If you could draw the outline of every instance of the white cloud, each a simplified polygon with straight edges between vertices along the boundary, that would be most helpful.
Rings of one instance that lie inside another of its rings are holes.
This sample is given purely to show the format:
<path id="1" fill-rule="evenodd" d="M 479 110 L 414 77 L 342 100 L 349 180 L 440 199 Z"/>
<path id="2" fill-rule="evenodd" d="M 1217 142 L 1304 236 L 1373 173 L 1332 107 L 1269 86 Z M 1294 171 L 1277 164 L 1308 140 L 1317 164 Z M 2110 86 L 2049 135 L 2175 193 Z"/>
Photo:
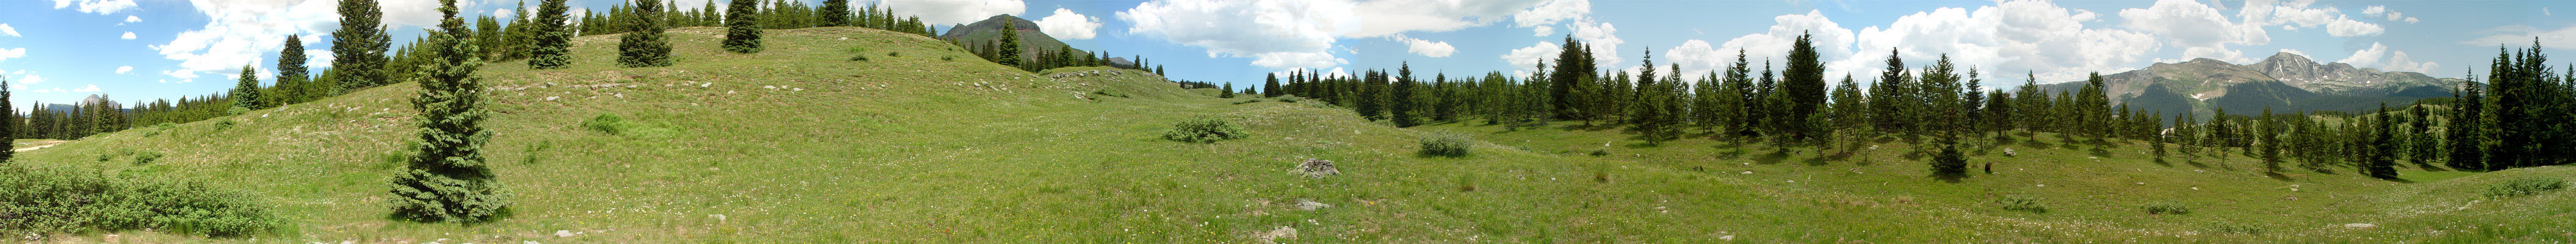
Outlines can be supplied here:
<path id="1" fill-rule="evenodd" d="M 55 0 L 54 9 L 63 9 L 70 6 L 75 2 L 79 2 L 79 7 L 78 11 L 88 13 L 104 15 L 115 13 L 127 9 L 135 7 L 136 3 L 132 0 Z"/>
<path id="2" fill-rule="evenodd" d="M 191 2 L 212 20 L 201 28 L 180 33 L 167 44 L 150 46 L 168 59 L 179 61 L 178 67 L 166 70 L 162 73 L 178 79 L 198 78 L 200 72 L 218 72 L 235 71 L 243 65 L 257 63 L 265 56 L 276 52 L 288 34 L 302 34 L 309 37 L 321 35 L 337 28 L 336 1 L 306 1 L 299 3 L 277 2 L 217 2 L 209 0 L 199 0 Z M 386 6 L 388 10 L 405 8 L 388 2 Z"/>
<path id="3" fill-rule="evenodd" d="M 1019 16 L 1027 9 L 1025 3 L 1019 0 L 882 0 L 883 6 L 892 8 L 898 15 L 919 17 L 928 24 L 939 26 L 967 23 L 983 20 L 996 15 L 1007 14 Z"/>
<path id="4" fill-rule="evenodd" d="M 2378 5 L 2371 6 L 2367 6 L 2362 12 L 2366 16 L 2378 16 L 2388 12 L 2384 6 Z"/>
<path id="5" fill-rule="evenodd" d="M 117 68 L 116 69 L 114 73 L 119 74 L 129 74 L 133 70 L 133 66 L 121 66 Z"/>
<path id="6" fill-rule="evenodd" d="M 2337 37 L 2346 37 L 2369 36 L 2380 34 L 2384 29 L 2376 25 L 2348 19 L 2338 19 L 2326 24 L 2329 35 Z"/>
<path id="7" fill-rule="evenodd" d="M 1349 3 L 1332 1 L 1272 0 L 1244 1 L 1222 0 L 1168 0 L 1143 3 L 1134 8 L 1116 13 L 1116 17 L 1131 23 L 1128 33 L 1162 38 L 1175 43 L 1205 48 L 1211 57 L 1254 57 L 1253 64 L 1273 69 L 1330 67 L 1348 63 L 1348 61 L 1331 54 L 1338 33 L 1356 30 L 1360 24 L 1354 19 Z"/>
<path id="8" fill-rule="evenodd" d="M 1446 57 L 1455 53 L 1456 49 L 1446 41 L 1431 41 L 1407 37 L 1407 36 L 1400 34 L 1388 38 L 1396 41 L 1404 43 L 1408 46 L 1408 52 L 1421 55 L 1428 57 Z"/>
<path id="9" fill-rule="evenodd" d="M 1760 63 L 1765 60 L 1785 61 L 1785 56 L 1800 35 L 1813 35 L 1813 40 L 1818 48 L 1820 60 L 1825 61 L 1828 68 L 1828 74 L 1838 74 L 1849 71 L 1862 62 L 1852 59 L 1857 36 L 1852 30 L 1841 27 L 1820 12 L 1812 10 L 1808 13 L 1773 16 L 1774 24 L 1761 33 L 1743 35 L 1715 45 L 1699 40 L 1689 40 L 1678 46 L 1664 51 L 1669 63 L 1680 65 L 1682 74 L 1693 80 L 1733 63 L 1740 50 L 1750 63 Z"/>
<path id="10" fill-rule="evenodd" d="M 71 90 L 73 92 L 98 92 L 102 89 L 93 84 L 89 84 L 91 85 L 86 85 L 82 88 Z M 59 91 L 59 88 L 56 89 Z"/>
<path id="11" fill-rule="evenodd" d="M 1596 23 L 1590 20 L 1579 20 L 1570 24 L 1570 30 L 1572 37 L 1583 42 L 1584 46 L 1588 47 L 1594 57 L 1596 68 L 1609 68 L 1622 67 L 1623 58 L 1619 54 L 1631 51 L 1618 48 L 1625 41 L 1617 36 L 1615 26 L 1609 23 Z"/>
<path id="12" fill-rule="evenodd" d="M 131 32 L 124 32 L 120 37 L 121 39 L 128 40 L 132 40 L 137 38 L 135 33 Z"/>
<path id="13" fill-rule="evenodd" d="M 2378 68 L 2384 71 L 2401 71 L 2425 73 L 2434 71 L 2441 67 L 2437 63 L 2428 61 L 2422 62 L 2414 62 L 2405 52 L 2390 50 L 2387 46 L 2374 42 L 2369 49 L 2358 50 L 2348 57 L 2335 62 L 2350 64 L 2356 67 Z"/>
<path id="14" fill-rule="evenodd" d="M 4 61 L 15 58 L 21 58 L 26 56 L 26 48 L 0 48 L 0 61 Z"/>
<path id="15" fill-rule="evenodd" d="M 2263 26 L 2281 25 L 2284 29 L 2313 28 L 2322 25 L 2326 27 L 2329 34 L 2336 37 L 2374 36 L 2381 33 L 2383 29 L 2377 25 L 2352 19 L 2345 15 L 2338 9 L 2330 7 L 2318 8 L 2308 8 L 2313 4 L 2313 0 L 2299 1 L 2256 0 L 2246 2 L 2242 11 L 2238 13 L 2244 24 Z M 2390 21 L 2401 20 L 2399 12 L 2387 11 L 2384 7 L 2374 6 L 2378 12 L 2384 12 Z M 2364 8 L 2364 17 L 2374 16 L 2372 8 Z"/>
<path id="16" fill-rule="evenodd" d="M 2230 49 L 2228 45 L 2260 45 L 2269 43 L 2268 33 L 2263 30 L 2261 25 L 2241 24 L 2226 19 L 2219 9 L 2195 1 L 2185 0 L 2161 0 L 2148 9 L 2123 9 L 2117 14 L 2127 21 L 2123 26 L 2128 29 L 2146 33 L 2159 34 L 2169 43 L 2184 48 L 2184 58 L 2159 61 L 2176 61 L 2194 58 L 2210 58 L 2241 63 L 2251 62 L 2241 51 Z M 2249 14 L 2246 16 L 2268 16 L 2261 14 Z M 2268 12 L 2248 9 L 2247 12 Z M 2249 7 L 2257 5 L 2248 2 Z"/>
<path id="17" fill-rule="evenodd" d="M 1443 0 L 1376 0 L 1356 3 L 1356 13 L 1363 23 L 1359 29 L 1346 33 L 1346 37 L 1375 37 L 1417 31 L 1442 32 L 1489 24 L 1503 19 L 1508 15 L 1527 11 L 1540 5 L 1543 0 L 1495 0 L 1473 1 Z"/>
<path id="18" fill-rule="evenodd" d="M 1589 0 L 1549 0 L 1529 9 L 1523 10 L 1513 15 L 1514 22 L 1516 27 L 1529 27 L 1534 28 L 1534 36 L 1547 36 L 1553 34 L 1553 28 L 1548 27 L 1561 21 L 1578 19 L 1591 14 Z"/>
<path id="19" fill-rule="evenodd" d="M 308 56 L 306 66 L 315 68 L 331 67 L 334 55 L 329 49 L 306 49 L 304 53 Z M 308 41 L 304 43 L 316 43 Z M 309 38 L 310 36 L 305 36 Z"/>
<path id="20" fill-rule="evenodd" d="M 1857 32 L 1857 40 L 1848 59 L 1837 59 L 1832 48 L 1823 48 L 1829 74 L 1840 72 L 1862 77 L 1876 76 L 1890 50 L 1898 50 L 1909 66 L 1928 65 L 1943 54 L 1962 68 L 1975 67 L 1992 74 L 2031 72 L 2046 80 L 2067 80 L 2080 79 L 2089 72 L 2114 72 L 2127 69 L 2129 65 L 2147 59 L 2163 46 L 2153 35 L 2126 30 L 2106 28 L 2088 28 L 2083 23 L 2098 20 L 2100 13 L 2067 8 L 2043 1 L 2008 1 L 1973 9 L 1945 8 L 1900 17 L 1886 28 L 1870 27 Z M 1770 54 L 1763 53 L 1764 49 L 1753 49 L 1755 56 L 1772 56 L 1785 54 L 1787 47 L 1769 48 Z M 1829 44 L 1835 41 L 1819 33 L 1818 44 Z"/>
<path id="21" fill-rule="evenodd" d="M 2288 53 L 2304 57 L 2314 57 L 2306 54 L 2302 51 L 2294 49 L 2282 49 L 2277 52 Z"/>
<path id="22" fill-rule="evenodd" d="M 0 23 L 0 34 L 5 34 L 9 36 L 16 37 L 22 37 L 19 32 L 12 27 L 4 23 Z"/>
<path id="23" fill-rule="evenodd" d="M 1102 24 L 1098 18 L 1076 13 L 1068 9 L 1058 8 L 1049 16 L 1033 21 L 1039 26 L 1041 31 L 1051 37 L 1071 40 L 1090 39 L 1096 37 L 1096 31 Z"/>
<path id="24" fill-rule="evenodd" d="M 1542 41 L 1528 47 L 1515 49 L 1499 57 L 1517 69 L 1514 75 L 1518 77 L 1526 78 L 1531 72 L 1535 72 L 1538 65 L 1543 62 L 1549 62 L 1562 53 L 1561 45 Z"/>
<path id="25" fill-rule="evenodd" d="M 140 22 L 142 21 L 139 17 L 131 15 L 129 15 L 123 22 L 129 23 Z"/>
<path id="26" fill-rule="evenodd" d="M 20 77 L 22 78 L 18 80 L 18 84 L 36 84 L 41 83 L 46 81 L 43 77 L 39 75 L 30 74 Z"/>
<path id="27" fill-rule="evenodd" d="M 2544 48 L 2565 49 L 2576 46 L 2576 26 L 2562 27 L 2558 29 L 2544 31 L 2533 27 L 2522 25 L 2513 25 L 2483 31 L 2483 33 L 2494 33 L 2487 36 L 2467 40 L 2460 43 L 2472 46 L 2489 47 L 2511 46 L 2520 47 L 2527 47 L 2537 39 Z"/>

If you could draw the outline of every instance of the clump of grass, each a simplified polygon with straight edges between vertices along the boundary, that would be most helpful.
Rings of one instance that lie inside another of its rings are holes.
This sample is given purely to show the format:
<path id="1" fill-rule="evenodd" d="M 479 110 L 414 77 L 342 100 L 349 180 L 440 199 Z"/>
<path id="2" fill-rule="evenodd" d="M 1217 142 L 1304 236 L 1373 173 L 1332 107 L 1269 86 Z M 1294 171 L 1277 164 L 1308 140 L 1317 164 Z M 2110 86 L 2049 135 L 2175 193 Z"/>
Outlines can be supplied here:
<path id="1" fill-rule="evenodd" d="M 2504 198 L 2534 195 L 2565 188 L 2567 184 L 2565 179 L 2540 177 L 2522 177 L 2508 180 L 2488 188 L 2484 195 L 2491 198 Z"/>
<path id="2" fill-rule="evenodd" d="M 942 56 L 940 59 L 940 60 L 945 61 L 953 61 L 954 57 L 955 56 Z"/>
<path id="3" fill-rule="evenodd" d="M 281 225 L 280 219 L 270 214 L 263 204 L 253 204 L 240 195 L 202 185 L 112 178 L 103 174 L 66 169 L 35 169 L 18 166 L 0 165 L 0 186 L 0 196 L 14 196 L 0 199 L 0 212 L 8 216 L 0 219 L 0 229 L 41 233 L 107 232 L 144 229 L 183 233 L 203 234 L 216 237 L 235 237 L 271 231 Z"/>
<path id="4" fill-rule="evenodd" d="M 1173 129 L 1163 134 L 1163 138 L 1176 141 L 1196 143 L 1212 143 L 1218 141 L 1243 137 L 1244 133 L 1241 128 L 1229 120 L 1208 116 L 1196 116 L 1173 124 Z"/>
<path id="5" fill-rule="evenodd" d="M 1473 139 L 1466 135 L 1451 133 L 1434 133 L 1421 138 L 1419 141 L 1421 147 L 1420 153 L 1424 155 L 1452 157 L 1461 157 L 1466 156 L 1471 153 L 1474 143 Z"/>
<path id="6" fill-rule="evenodd" d="M 2151 215 L 2168 214 L 2189 214 L 2191 210 L 2187 206 L 2171 202 L 2157 202 L 2153 203 L 2149 203 L 2143 207 L 2146 212 Z"/>
<path id="7" fill-rule="evenodd" d="M 665 126 L 660 124 L 629 120 L 614 114 L 601 114 L 585 121 L 580 124 L 588 129 L 613 135 L 635 137 L 660 138 L 669 136 L 675 132 Z"/>
<path id="8" fill-rule="evenodd" d="M 1128 98 L 1129 96 L 1123 93 L 1115 92 L 1108 90 L 1095 90 L 1092 94 L 1101 96 L 1110 97 L 1115 97 Z"/>
<path id="9" fill-rule="evenodd" d="M 2265 231 L 2255 226 L 2226 222 L 2218 222 L 2204 228 L 2203 232 L 2222 234 L 2233 234 L 2260 235 Z"/>
<path id="10" fill-rule="evenodd" d="M 1234 102 L 1231 104 L 1238 105 L 1252 103 L 1257 103 L 1261 101 L 1260 99 L 1253 99 L 1249 100 L 1246 100 L 1242 101 Z"/>
<path id="11" fill-rule="evenodd" d="M 233 121 L 226 119 L 214 123 L 214 131 L 219 131 L 228 129 L 236 125 L 237 123 Z"/>
<path id="12" fill-rule="evenodd" d="M 871 60 L 862 54 L 860 55 L 854 55 L 849 58 L 848 61 L 869 61 Z"/>
<path id="13" fill-rule="evenodd" d="M 2041 204 L 2039 197 L 2024 195 L 2009 195 L 1996 200 L 1996 204 L 2003 209 L 2013 211 L 2019 211 L 2035 213 L 2044 213 L 2048 211 L 2046 207 Z"/>
<path id="14" fill-rule="evenodd" d="M 155 151 L 140 151 L 142 152 L 135 153 L 132 159 L 132 164 L 139 165 L 143 165 L 152 163 L 165 156 L 163 153 Z"/>
<path id="15" fill-rule="evenodd" d="M 614 114 L 600 114 L 582 122 L 582 126 L 592 130 L 612 134 L 619 134 L 625 121 L 622 117 Z"/>
<path id="16" fill-rule="evenodd" d="M 900 52 L 888 52 L 886 55 L 886 56 L 891 57 L 900 57 Z"/>
<path id="17" fill-rule="evenodd" d="M 144 136 L 156 136 L 162 132 L 171 130 L 175 129 L 176 125 L 177 124 L 165 122 L 158 124 L 152 126 L 155 130 L 145 132 Z"/>

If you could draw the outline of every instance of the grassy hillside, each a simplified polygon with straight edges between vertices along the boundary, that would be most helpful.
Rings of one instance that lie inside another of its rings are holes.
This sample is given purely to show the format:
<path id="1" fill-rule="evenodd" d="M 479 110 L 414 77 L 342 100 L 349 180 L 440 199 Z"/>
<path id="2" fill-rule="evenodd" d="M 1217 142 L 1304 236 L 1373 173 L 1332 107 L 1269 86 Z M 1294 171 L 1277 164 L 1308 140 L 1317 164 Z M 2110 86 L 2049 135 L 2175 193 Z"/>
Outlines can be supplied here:
<path id="1" fill-rule="evenodd" d="M 1778 155 L 1766 146 L 1693 140 L 1648 147 L 1611 130 L 1522 130 L 1455 124 L 1400 129 L 1361 119 L 1344 109 L 1292 99 L 1214 99 L 1209 89 L 1185 90 L 1148 73 L 1101 68 L 1063 68 L 1033 74 L 985 62 L 928 37 L 854 28 L 770 30 L 767 52 L 745 55 L 717 50 L 720 28 L 672 29 L 677 67 L 614 68 L 614 36 L 577 37 L 575 66 L 560 70 L 526 70 L 521 63 L 496 63 L 480 73 L 491 87 L 494 170 L 514 194 L 513 216 L 483 226 L 389 222 L 383 200 L 388 172 L 398 169 L 412 131 L 411 82 L 208 121 L 106 134 L 19 154 L 19 162 L 43 166 L 92 168 L 121 176 L 177 178 L 252 193 L 287 220 L 288 229 L 253 239 L 203 239 L 152 232 L 68 234 L 48 239 L 57 242 L 158 242 L 309 242 L 576 243 L 1241 243 L 1258 241 L 1412 243 L 1704 243 L 1719 239 L 1753 242 L 1955 243 L 1960 242 L 2394 242 L 2567 241 L 2571 218 L 2530 218 L 2576 212 L 2568 192 L 2472 203 L 2475 192 L 2508 176 L 2576 176 L 2576 168 L 2550 167 L 2471 175 L 2453 172 L 2408 172 L 2409 184 L 2367 180 L 2342 172 L 2265 177 L 2243 156 L 2155 162 L 2134 146 L 2102 148 L 2061 143 L 2053 136 L 1972 152 L 1978 162 L 1996 162 L 1995 171 L 1952 184 L 1932 181 L 1904 143 L 1891 141 L 1851 158 L 1818 161 L 1810 148 Z M 1159 139 L 1171 123 L 1193 116 L 1218 116 L 1242 124 L 1250 137 L 1202 145 Z M 1417 156 L 1416 138 L 1441 131 L 1469 133 L 1481 140 L 1469 157 Z M 2050 212 L 2005 212 L 1989 204 L 2000 195 L 2036 195 Z M 1343 175 L 1315 178 L 1289 172 L 1296 162 L 1310 158 L 1337 161 Z M 2138 209 L 2147 202 L 2172 202 L 2192 208 L 2191 215 L 2148 215 Z M 612 114 L 626 119 L 610 133 L 582 125 L 586 119 Z M 129 151 L 167 154 L 151 164 L 131 164 Z M 2344 229 L 2346 223 L 2379 223 L 2379 229 Z M 2260 230 L 2261 234 L 2231 234 L 2212 230 Z"/>

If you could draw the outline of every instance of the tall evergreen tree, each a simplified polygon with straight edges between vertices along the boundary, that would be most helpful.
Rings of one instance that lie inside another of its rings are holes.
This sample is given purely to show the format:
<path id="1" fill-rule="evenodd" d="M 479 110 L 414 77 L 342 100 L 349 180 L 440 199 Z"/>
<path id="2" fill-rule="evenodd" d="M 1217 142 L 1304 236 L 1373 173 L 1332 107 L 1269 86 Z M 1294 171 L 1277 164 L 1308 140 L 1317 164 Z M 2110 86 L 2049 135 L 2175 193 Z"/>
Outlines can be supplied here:
<path id="1" fill-rule="evenodd" d="M 2394 150 L 2391 141 L 2392 134 L 2388 112 L 2384 102 L 2370 123 L 2371 128 L 2365 128 L 2361 130 L 2368 130 L 2368 140 L 2365 145 L 2366 155 L 2363 172 L 2371 177 L 2385 179 L 2395 179 L 2396 175 L 2394 158 L 2392 154 Z"/>
<path id="2" fill-rule="evenodd" d="M 620 37 L 620 64 L 625 67 L 661 67 L 673 65 L 670 55 L 671 48 L 666 39 L 663 7 L 658 0 L 640 0 L 630 14 L 637 15 L 629 20 L 628 26 L 634 29 Z"/>
<path id="3" fill-rule="evenodd" d="M 339 92 L 349 92 L 378 85 L 392 83 L 384 72 L 388 60 L 384 54 L 390 46 L 390 38 L 383 29 L 381 21 L 382 12 L 379 8 L 376 0 L 340 0 L 337 5 L 340 18 L 340 28 L 332 33 L 333 70 L 338 70 L 339 75 L 335 82 L 340 85 Z"/>
<path id="4" fill-rule="evenodd" d="M 442 30 L 430 33 L 430 42 L 422 47 L 432 49 L 431 66 L 420 83 L 422 91 L 413 103 L 423 114 L 419 124 L 419 141 L 405 169 L 390 180 L 394 216 L 411 221 L 478 223 L 493 221 L 507 211 L 506 191 L 490 168 L 481 150 L 493 134 L 481 126 L 490 113 L 484 106 L 480 77 L 473 74 L 482 64 L 477 46 L 463 40 L 470 35 L 459 18 L 455 0 L 442 0 Z"/>
<path id="5" fill-rule="evenodd" d="M 1387 119 L 1386 114 L 1385 98 L 1382 93 L 1387 85 L 1386 76 L 1380 71 L 1372 70 L 1367 72 L 1362 76 L 1363 83 L 1350 88 L 1352 94 L 1349 99 L 1353 100 L 1355 112 L 1360 114 L 1363 118 L 1374 121 Z"/>
<path id="6" fill-rule="evenodd" d="M 244 110 L 256 110 L 265 108 L 261 103 L 259 86 L 254 67 L 246 65 L 239 74 L 237 85 L 232 91 L 230 96 L 234 107 Z"/>
<path id="7" fill-rule="evenodd" d="M 727 33 L 722 45 L 726 50 L 737 53 L 756 53 L 763 50 L 761 40 L 761 31 L 758 27 L 758 20 L 754 17 L 758 10 L 758 0 L 732 0 L 727 8 L 725 18 Z"/>
<path id="8" fill-rule="evenodd" d="M 2448 123 L 2445 127 L 2448 144 L 2446 150 L 2448 160 L 2446 166 L 2461 170 L 2494 170 L 2501 167 L 2491 167 L 2484 161 L 2487 153 L 2485 144 L 2489 141 L 2485 134 L 2489 123 L 2483 113 L 2486 99 L 2483 94 L 2484 90 L 2477 77 L 2471 76 L 2455 92 Z"/>
<path id="9" fill-rule="evenodd" d="M 530 51 L 529 65 L 531 69 L 560 69 L 572 64 L 570 49 L 573 30 L 567 24 L 568 19 L 566 0 L 540 0 L 540 6 L 535 18 L 533 47 Z"/>
<path id="10" fill-rule="evenodd" d="M 999 64 L 1021 68 L 1025 70 L 1029 68 L 1022 66 L 1022 60 L 1019 34 L 1013 21 L 1005 21 L 999 48 Z"/>
<path id="11" fill-rule="evenodd" d="M 1588 113 L 1585 109 L 1590 106 L 1584 99 L 1590 96 L 1580 92 L 1593 85 L 1588 82 L 1595 77 L 1594 66 L 1589 54 L 1590 50 L 1584 44 L 1568 35 L 1561 46 L 1560 54 L 1555 60 L 1554 69 L 1548 75 L 1552 110 L 1558 119 L 1589 119 L 1582 116 Z"/>
<path id="12" fill-rule="evenodd" d="M 0 89 L 0 141 L 14 142 L 14 140 L 22 136 L 23 132 L 22 118 L 16 113 L 9 89 Z M 8 165 L 14 157 L 14 150 L 0 150 L 0 165 Z M 8 84 L 6 77 L 0 77 L 0 84 Z"/>
<path id="13" fill-rule="evenodd" d="M 1276 74 L 1276 73 L 1266 75 L 1265 79 L 1265 83 L 1261 91 L 1264 97 L 1276 97 L 1282 95 L 1280 81 Z"/>
<path id="14" fill-rule="evenodd" d="M 2274 122 L 2274 116 L 2270 107 L 2266 106 L 2260 117 L 2249 121 L 2254 122 L 2260 131 L 2251 136 L 2261 142 L 2261 157 L 2265 165 L 2267 172 L 2279 172 L 2281 160 L 2280 155 L 2281 147 L 2278 135 L 2280 130 L 2278 123 Z"/>
<path id="15" fill-rule="evenodd" d="M 1783 80 L 1780 88 L 1789 102 L 1785 108 L 1784 118 L 1805 118 L 1813 116 L 1826 102 L 1826 82 L 1824 76 L 1824 68 L 1810 34 L 1802 33 L 1794 42 L 1787 58 L 1787 68 L 1782 72 Z M 1784 128 L 1795 140 L 1805 140 L 1814 137 L 1812 130 L 1813 125 L 1806 123 L 1788 123 Z"/>
<path id="16" fill-rule="evenodd" d="M 849 0 L 825 0 L 822 5 L 819 14 L 821 18 L 823 26 L 852 26 L 852 14 L 850 11 Z"/>
<path id="17" fill-rule="evenodd" d="M 1387 100 L 1392 122 L 1396 127 L 1412 127 L 1420 124 L 1419 111 L 1421 110 L 1417 95 L 1418 82 L 1414 80 L 1412 73 L 1409 68 L 1409 63 L 1402 63 L 1395 77 L 1395 83 L 1391 86 Z"/>
<path id="18" fill-rule="evenodd" d="M 289 35 L 280 52 L 277 65 L 276 90 L 281 91 L 276 96 L 281 97 L 282 103 L 275 103 L 275 105 L 284 105 L 290 103 L 298 103 L 318 98 L 319 95 L 311 94 L 309 70 L 306 64 L 307 58 L 304 52 L 304 46 L 300 40 L 300 35 Z"/>

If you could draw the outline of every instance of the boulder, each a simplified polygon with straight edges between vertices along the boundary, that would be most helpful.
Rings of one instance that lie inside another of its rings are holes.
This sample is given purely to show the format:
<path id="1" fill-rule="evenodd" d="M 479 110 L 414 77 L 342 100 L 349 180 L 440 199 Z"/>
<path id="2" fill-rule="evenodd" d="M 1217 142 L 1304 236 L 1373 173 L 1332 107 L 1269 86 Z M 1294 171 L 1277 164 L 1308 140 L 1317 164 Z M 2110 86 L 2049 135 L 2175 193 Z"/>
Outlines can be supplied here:
<path id="1" fill-rule="evenodd" d="M 1337 175 L 1340 173 L 1332 161 L 1317 159 L 1308 159 L 1297 166 L 1297 171 L 1310 177 L 1320 178 L 1326 176 Z"/>
<path id="2" fill-rule="evenodd" d="M 2349 224 L 2344 224 L 2343 227 L 2353 229 L 2366 229 L 2378 227 L 2378 226 L 2374 224 L 2360 223 L 2351 223 Z"/>

